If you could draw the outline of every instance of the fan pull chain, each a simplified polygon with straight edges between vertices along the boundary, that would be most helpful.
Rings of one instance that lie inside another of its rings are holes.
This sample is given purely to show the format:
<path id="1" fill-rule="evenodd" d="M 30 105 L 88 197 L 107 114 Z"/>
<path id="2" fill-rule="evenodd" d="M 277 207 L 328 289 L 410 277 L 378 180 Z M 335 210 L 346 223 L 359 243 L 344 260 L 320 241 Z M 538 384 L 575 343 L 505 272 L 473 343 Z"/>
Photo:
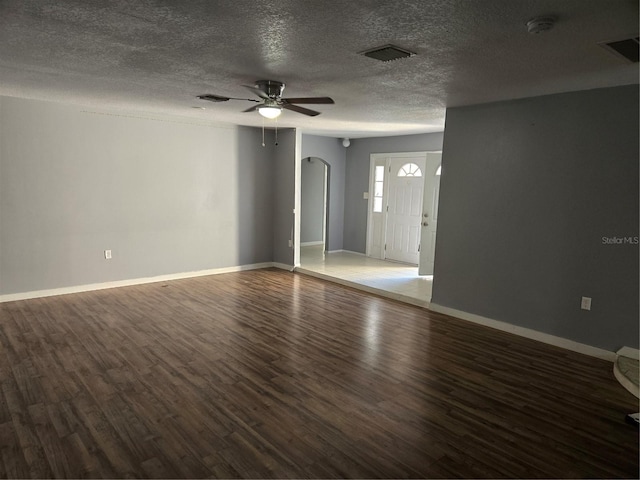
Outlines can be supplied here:
<path id="1" fill-rule="evenodd" d="M 262 146 L 265 147 L 265 142 L 264 138 L 265 136 L 265 132 L 264 134 L 265 128 L 264 124 L 265 122 L 264 117 L 262 117 Z"/>
<path id="2" fill-rule="evenodd" d="M 278 119 L 276 116 L 275 121 L 275 146 L 278 146 L 278 138 L 277 140 L 278 134 Z"/>

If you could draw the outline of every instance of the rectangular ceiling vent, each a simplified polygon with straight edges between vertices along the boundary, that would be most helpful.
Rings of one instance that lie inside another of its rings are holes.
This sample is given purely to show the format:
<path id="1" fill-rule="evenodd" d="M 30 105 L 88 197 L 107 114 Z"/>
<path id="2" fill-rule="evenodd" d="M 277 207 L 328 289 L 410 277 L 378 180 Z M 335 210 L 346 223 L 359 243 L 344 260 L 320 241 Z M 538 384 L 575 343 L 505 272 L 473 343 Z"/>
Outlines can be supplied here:
<path id="1" fill-rule="evenodd" d="M 624 58 L 633 63 L 639 63 L 639 58 L 640 46 L 639 37 L 635 37 L 616 41 L 606 42 L 599 43 L 601 46 L 613 54 L 619 57 Z"/>
<path id="2" fill-rule="evenodd" d="M 363 55 L 383 62 L 387 62 L 413 56 L 416 53 L 390 44 L 360 52 L 358 53 Z"/>

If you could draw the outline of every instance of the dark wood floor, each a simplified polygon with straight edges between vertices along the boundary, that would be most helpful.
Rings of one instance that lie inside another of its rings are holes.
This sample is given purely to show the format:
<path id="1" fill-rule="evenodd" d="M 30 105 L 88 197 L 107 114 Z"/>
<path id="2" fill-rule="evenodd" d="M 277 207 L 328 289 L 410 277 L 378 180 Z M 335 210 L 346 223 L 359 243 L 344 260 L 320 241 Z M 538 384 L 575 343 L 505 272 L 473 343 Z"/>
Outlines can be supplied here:
<path id="1" fill-rule="evenodd" d="M 164 478 L 231 477 L 447 477 L 565 477 L 638 478 L 638 429 L 624 423 L 624 413 L 638 410 L 638 402 L 613 379 L 612 364 L 301 275 L 277 270 L 262 270 L 0 304 L 0 474 L 5 477 L 160 477 Z"/>

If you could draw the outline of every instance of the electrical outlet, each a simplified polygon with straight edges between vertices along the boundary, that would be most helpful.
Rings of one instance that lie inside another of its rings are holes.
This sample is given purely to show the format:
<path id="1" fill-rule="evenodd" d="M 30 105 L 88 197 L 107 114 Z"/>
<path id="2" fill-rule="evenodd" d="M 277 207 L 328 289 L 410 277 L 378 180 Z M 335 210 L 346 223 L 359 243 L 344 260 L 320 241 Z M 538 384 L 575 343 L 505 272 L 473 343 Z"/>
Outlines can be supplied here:
<path id="1" fill-rule="evenodd" d="M 112 259 L 112 251 L 110 250 L 106 250 L 105 249 L 104 254 L 105 259 Z"/>
<path id="2" fill-rule="evenodd" d="M 292 240 L 288 240 L 288 247 L 291 248 L 292 248 L 293 244 L 292 246 Z"/>
<path id="3" fill-rule="evenodd" d="M 581 309 L 586 310 L 591 310 L 591 305 L 592 299 L 589 297 L 582 297 L 581 302 Z"/>

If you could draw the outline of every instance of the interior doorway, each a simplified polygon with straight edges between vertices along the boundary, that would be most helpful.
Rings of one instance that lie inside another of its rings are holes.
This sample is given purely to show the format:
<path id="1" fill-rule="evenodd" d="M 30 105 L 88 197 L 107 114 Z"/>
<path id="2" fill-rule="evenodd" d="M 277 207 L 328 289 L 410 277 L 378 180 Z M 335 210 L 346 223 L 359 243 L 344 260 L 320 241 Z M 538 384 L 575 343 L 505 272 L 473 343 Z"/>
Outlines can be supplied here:
<path id="1" fill-rule="evenodd" d="M 302 160 L 301 171 L 301 188 L 300 247 L 315 247 L 323 252 L 326 248 L 328 236 L 327 222 L 328 210 L 328 189 L 329 167 L 325 161 L 317 157 L 307 157 Z"/>
<path id="2" fill-rule="evenodd" d="M 369 191 L 365 193 L 369 205 L 367 229 L 367 254 L 344 250 L 327 252 L 319 250 L 317 246 L 304 246 L 300 240 L 300 263 L 298 268 L 300 272 L 392 298 L 416 305 L 428 307 L 430 302 L 433 282 L 433 275 L 419 275 L 420 256 L 411 263 L 403 263 L 370 255 L 373 246 L 370 241 L 372 228 L 377 230 L 380 256 L 384 255 L 384 245 L 387 235 L 387 221 L 371 223 L 371 212 L 375 209 L 379 213 L 386 209 L 388 202 L 389 177 L 390 173 L 401 179 L 412 178 L 422 182 L 422 197 L 407 203 L 412 208 L 404 208 L 418 217 L 420 235 L 423 235 L 422 216 L 427 193 L 424 189 L 426 172 L 432 172 L 432 166 L 434 162 L 440 163 L 440 155 L 432 152 L 417 152 L 419 153 L 383 154 L 372 159 Z M 309 162 L 307 158 L 303 158 L 301 163 L 306 170 Z M 402 197 L 414 197 L 418 194 L 405 192 Z M 396 163 L 388 160 L 391 156 L 399 157 Z M 301 218 L 304 222 L 305 209 L 301 207 Z M 421 170 L 421 177 L 414 165 Z M 302 198 L 306 195 L 302 187 Z M 416 236 L 414 242 L 420 245 Z M 429 191 L 429 198 L 434 198 Z M 411 229 L 405 228 L 406 233 Z"/>

